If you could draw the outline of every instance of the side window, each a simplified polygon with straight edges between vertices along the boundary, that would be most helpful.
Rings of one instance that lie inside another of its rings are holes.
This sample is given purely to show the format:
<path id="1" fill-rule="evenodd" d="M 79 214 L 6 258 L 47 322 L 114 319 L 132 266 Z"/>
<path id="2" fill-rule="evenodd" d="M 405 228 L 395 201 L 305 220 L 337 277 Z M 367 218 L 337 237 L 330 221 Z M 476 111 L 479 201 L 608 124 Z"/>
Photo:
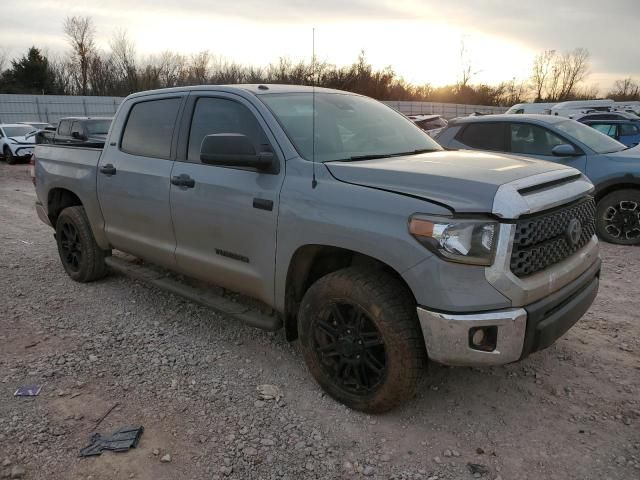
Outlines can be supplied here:
<path id="1" fill-rule="evenodd" d="M 638 126 L 631 124 L 621 124 L 620 127 L 620 135 L 623 136 L 634 135 L 638 135 L 640 132 Z"/>
<path id="2" fill-rule="evenodd" d="M 516 153 L 536 155 L 551 156 L 553 148 L 558 145 L 567 143 L 567 142 L 545 128 L 534 125 L 526 124 L 510 124 L 511 152 Z"/>
<path id="3" fill-rule="evenodd" d="M 121 150 L 130 154 L 158 158 L 169 159 L 171 155 L 171 146 L 175 124 L 181 100 L 180 98 L 167 98 L 169 99 L 148 100 L 134 104 L 130 111 L 121 140 Z"/>
<path id="4" fill-rule="evenodd" d="M 505 140 L 505 123 L 469 123 L 460 133 L 457 137 L 459 141 L 468 146 L 476 149 L 498 151 L 506 151 Z"/>
<path id="5" fill-rule="evenodd" d="M 71 136 L 75 132 L 82 134 L 82 127 L 80 123 L 80 122 L 75 121 L 72 123 L 71 132 Z"/>
<path id="6" fill-rule="evenodd" d="M 590 126 L 600 132 L 613 138 L 616 138 L 616 126 L 611 124 L 591 124 Z"/>
<path id="7" fill-rule="evenodd" d="M 200 149 L 204 137 L 211 134 L 232 133 L 237 133 L 245 135 L 252 141 L 257 152 L 264 151 L 269 149 L 268 141 L 260 125 L 252 112 L 245 106 L 235 101 L 226 99 L 201 97 L 197 100 L 193 114 L 189 137 L 187 160 L 191 162 L 200 162 Z"/>
<path id="8" fill-rule="evenodd" d="M 514 112 L 512 113 L 516 114 L 524 114 L 524 109 L 518 109 Z"/>
<path id="9" fill-rule="evenodd" d="M 65 136 L 69 136 L 71 131 L 71 121 L 69 120 L 64 120 L 59 123 L 58 131 L 59 135 Z"/>

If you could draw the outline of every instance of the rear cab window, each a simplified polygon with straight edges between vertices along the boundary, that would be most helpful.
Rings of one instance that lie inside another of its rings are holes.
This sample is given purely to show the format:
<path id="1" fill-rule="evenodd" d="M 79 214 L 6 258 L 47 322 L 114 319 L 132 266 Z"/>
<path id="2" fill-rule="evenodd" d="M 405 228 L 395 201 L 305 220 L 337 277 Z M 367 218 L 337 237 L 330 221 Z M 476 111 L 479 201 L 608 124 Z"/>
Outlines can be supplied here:
<path id="1" fill-rule="evenodd" d="M 182 100 L 180 97 L 173 97 L 139 101 L 131 107 L 121 138 L 120 150 L 129 154 L 154 158 L 171 159 L 171 147 L 174 133 L 174 129 Z"/>

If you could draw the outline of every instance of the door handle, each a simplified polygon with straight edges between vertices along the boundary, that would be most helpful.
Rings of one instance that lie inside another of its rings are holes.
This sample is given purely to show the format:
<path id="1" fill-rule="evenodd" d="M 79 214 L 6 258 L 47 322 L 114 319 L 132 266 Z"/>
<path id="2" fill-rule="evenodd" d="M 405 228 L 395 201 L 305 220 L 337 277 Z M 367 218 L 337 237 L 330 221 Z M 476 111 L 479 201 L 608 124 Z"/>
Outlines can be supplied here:
<path id="1" fill-rule="evenodd" d="M 180 175 L 171 177 L 171 184 L 181 187 L 188 188 L 194 188 L 196 182 L 189 175 L 185 174 Z"/>
<path id="2" fill-rule="evenodd" d="M 104 165 L 99 168 L 100 173 L 110 176 L 116 174 L 116 169 L 113 165 L 109 163 Z"/>

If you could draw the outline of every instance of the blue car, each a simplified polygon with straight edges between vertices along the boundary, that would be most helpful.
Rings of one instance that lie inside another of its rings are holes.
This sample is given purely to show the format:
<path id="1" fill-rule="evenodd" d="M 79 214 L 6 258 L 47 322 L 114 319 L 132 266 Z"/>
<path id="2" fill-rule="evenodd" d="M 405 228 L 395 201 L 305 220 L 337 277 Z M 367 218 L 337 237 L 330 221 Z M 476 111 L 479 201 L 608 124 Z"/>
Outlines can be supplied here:
<path id="1" fill-rule="evenodd" d="M 596 225 L 598 234 L 603 240 L 613 243 L 629 245 L 640 245 L 640 146 L 629 147 L 589 126 L 563 117 L 546 115 L 503 115 L 456 118 L 434 138 L 446 149 L 466 149 L 502 152 L 561 163 L 575 168 L 588 177 L 595 186 L 595 199 L 597 203 Z"/>
<path id="2" fill-rule="evenodd" d="M 618 141 L 629 147 L 632 147 L 640 144 L 640 121 L 612 120 L 590 120 L 581 122 Z"/>

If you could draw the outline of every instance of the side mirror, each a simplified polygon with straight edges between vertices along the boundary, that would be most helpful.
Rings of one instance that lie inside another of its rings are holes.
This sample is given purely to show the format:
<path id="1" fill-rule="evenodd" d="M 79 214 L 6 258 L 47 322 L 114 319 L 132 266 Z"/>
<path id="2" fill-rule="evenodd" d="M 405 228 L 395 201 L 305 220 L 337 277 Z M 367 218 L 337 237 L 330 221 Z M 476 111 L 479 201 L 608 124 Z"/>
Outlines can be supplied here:
<path id="1" fill-rule="evenodd" d="M 71 132 L 71 137 L 74 139 L 80 140 L 84 140 L 84 135 L 79 132 L 75 131 L 73 132 Z"/>
<path id="2" fill-rule="evenodd" d="M 255 168 L 261 170 L 266 170 L 273 166 L 274 155 L 270 152 L 263 152 L 257 153 L 251 140 L 246 136 L 242 134 L 230 133 L 223 133 L 221 134 L 213 134 L 205 136 L 201 144 L 200 157 L 201 161 L 206 164 L 235 167 L 246 167 Z"/>
<path id="3" fill-rule="evenodd" d="M 568 144 L 563 144 L 557 145 L 552 149 L 552 155 L 559 157 L 563 157 L 576 156 L 580 155 L 572 145 Z"/>

